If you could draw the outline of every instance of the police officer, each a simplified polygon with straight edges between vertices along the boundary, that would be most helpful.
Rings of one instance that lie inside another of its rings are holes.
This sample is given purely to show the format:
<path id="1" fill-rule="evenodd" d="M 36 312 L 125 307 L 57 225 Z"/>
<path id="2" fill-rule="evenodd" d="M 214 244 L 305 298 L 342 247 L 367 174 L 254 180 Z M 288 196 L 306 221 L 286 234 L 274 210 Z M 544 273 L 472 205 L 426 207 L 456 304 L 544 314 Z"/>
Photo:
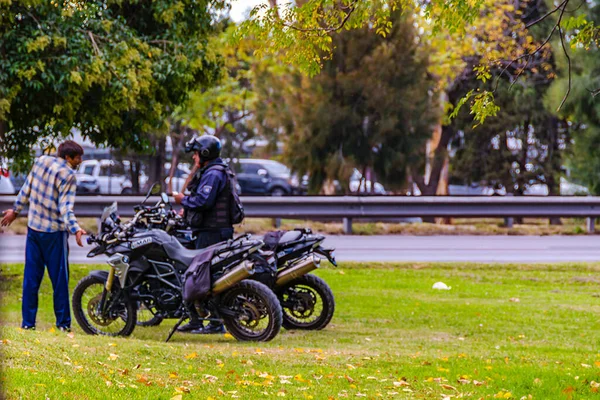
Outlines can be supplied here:
<path id="1" fill-rule="evenodd" d="M 194 152 L 193 159 L 198 171 L 189 184 L 190 195 L 185 196 L 181 193 L 174 194 L 175 204 L 181 204 L 184 209 L 184 218 L 197 237 L 195 248 L 200 249 L 233 238 L 234 230 L 231 221 L 230 210 L 231 190 L 235 190 L 227 176 L 227 166 L 220 157 L 222 145 L 219 139 L 211 135 L 206 135 L 193 139 L 186 144 L 186 152 Z M 191 314 L 189 323 L 179 328 L 179 331 L 197 333 L 224 333 L 226 328 L 220 323 L 211 322 L 204 328 L 195 311 L 195 307 L 190 307 Z"/>

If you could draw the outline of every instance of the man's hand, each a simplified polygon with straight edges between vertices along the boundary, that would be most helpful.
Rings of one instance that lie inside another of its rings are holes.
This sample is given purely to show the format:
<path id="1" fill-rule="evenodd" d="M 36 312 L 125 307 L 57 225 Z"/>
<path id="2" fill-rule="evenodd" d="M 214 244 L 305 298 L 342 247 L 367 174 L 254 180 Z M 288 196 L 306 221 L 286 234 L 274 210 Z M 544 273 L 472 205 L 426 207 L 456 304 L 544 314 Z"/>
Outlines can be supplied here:
<path id="1" fill-rule="evenodd" d="M 81 247 L 83 247 L 82 236 L 88 233 L 82 229 L 81 229 L 77 231 L 75 235 L 77 244 Z"/>
<path id="2" fill-rule="evenodd" d="M 1 226 L 7 226 L 11 225 L 13 221 L 17 218 L 18 214 L 12 209 L 8 209 L 10 210 L 7 210 L 2 213 L 3 217 L 1 221 Z"/>
<path id="3" fill-rule="evenodd" d="M 178 194 L 174 194 L 173 197 L 176 204 L 181 204 L 182 200 L 185 196 L 183 193 L 176 193 Z"/>

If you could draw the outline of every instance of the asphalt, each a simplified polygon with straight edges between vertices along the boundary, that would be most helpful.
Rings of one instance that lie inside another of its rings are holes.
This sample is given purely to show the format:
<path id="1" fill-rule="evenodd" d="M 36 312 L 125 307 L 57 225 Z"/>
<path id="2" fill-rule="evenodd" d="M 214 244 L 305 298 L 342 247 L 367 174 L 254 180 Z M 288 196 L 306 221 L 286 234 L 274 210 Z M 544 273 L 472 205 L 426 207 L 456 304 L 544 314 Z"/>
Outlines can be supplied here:
<path id="1" fill-rule="evenodd" d="M 336 258 L 341 261 L 386 262 L 465 262 L 490 263 L 544 263 L 567 262 L 589 262 L 600 261 L 600 236 L 416 236 L 329 236 L 324 245 L 336 248 Z M 25 246 L 25 236 L 0 234 L 0 263 L 20 263 L 24 262 Z M 86 254 L 92 247 L 79 248 L 71 237 L 70 244 L 70 263 L 100 263 L 104 261 L 104 257 L 87 258 Z"/>

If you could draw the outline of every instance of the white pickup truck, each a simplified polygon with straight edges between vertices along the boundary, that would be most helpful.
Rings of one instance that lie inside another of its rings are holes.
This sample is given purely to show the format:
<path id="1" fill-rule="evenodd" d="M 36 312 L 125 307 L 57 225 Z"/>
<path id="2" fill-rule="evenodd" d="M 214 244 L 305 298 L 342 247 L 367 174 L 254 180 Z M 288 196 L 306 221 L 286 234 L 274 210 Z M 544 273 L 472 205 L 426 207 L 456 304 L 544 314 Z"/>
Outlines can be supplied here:
<path id="1" fill-rule="evenodd" d="M 96 179 L 100 189 L 100 194 L 132 194 L 132 185 L 130 179 L 127 178 L 125 169 L 122 163 L 112 160 L 85 160 L 80 165 L 77 173 L 89 175 Z M 140 186 L 144 185 L 148 178 L 144 175 L 140 175 Z"/>
<path id="2" fill-rule="evenodd" d="M 104 159 L 106 160 L 86 160 L 82 162 L 78 169 L 78 174 L 83 174 L 88 175 L 96 179 L 100 189 L 100 194 L 132 194 L 132 185 L 131 181 L 128 177 L 129 165 L 129 161 L 123 161 L 123 163 L 117 161 Z M 173 180 L 173 191 L 180 191 L 189 173 L 188 165 L 182 164 L 177 170 Z M 149 177 L 142 172 L 140 175 L 140 188 L 145 187 Z M 165 166 L 165 174 L 168 174 L 171 165 L 168 162 Z M 169 178 L 166 177 L 167 183 Z"/>

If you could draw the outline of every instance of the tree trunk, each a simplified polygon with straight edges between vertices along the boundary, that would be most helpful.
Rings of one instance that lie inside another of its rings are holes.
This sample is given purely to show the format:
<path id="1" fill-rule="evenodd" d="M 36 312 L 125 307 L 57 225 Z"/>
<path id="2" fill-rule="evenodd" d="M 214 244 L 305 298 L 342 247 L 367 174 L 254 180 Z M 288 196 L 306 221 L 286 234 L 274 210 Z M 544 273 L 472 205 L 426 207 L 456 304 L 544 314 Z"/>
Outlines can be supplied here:
<path id="1" fill-rule="evenodd" d="M 135 194 L 139 194 L 140 192 L 140 184 L 139 179 L 141 167 L 141 163 L 136 157 L 135 161 L 130 162 L 130 177 L 132 185 L 132 193 Z"/>
<path id="2" fill-rule="evenodd" d="M 164 165 L 166 157 L 166 137 L 161 137 L 153 140 L 156 150 L 154 154 L 150 156 L 149 162 L 148 181 L 145 190 L 148 190 L 155 182 L 159 182 L 162 188 L 164 188 L 164 180 L 165 176 L 164 169 Z"/>
<path id="3" fill-rule="evenodd" d="M 438 194 L 447 194 L 449 161 L 447 147 L 454 134 L 454 129 L 450 126 L 438 126 L 435 130 L 432 138 L 428 143 L 428 149 L 427 156 L 429 165 L 426 169 L 427 175 L 421 179 L 413 176 L 414 181 L 416 182 L 422 195 L 431 196 Z M 432 223 L 436 222 L 435 218 L 423 218 L 423 221 Z M 442 222 L 449 223 L 450 219 L 441 219 Z"/>

